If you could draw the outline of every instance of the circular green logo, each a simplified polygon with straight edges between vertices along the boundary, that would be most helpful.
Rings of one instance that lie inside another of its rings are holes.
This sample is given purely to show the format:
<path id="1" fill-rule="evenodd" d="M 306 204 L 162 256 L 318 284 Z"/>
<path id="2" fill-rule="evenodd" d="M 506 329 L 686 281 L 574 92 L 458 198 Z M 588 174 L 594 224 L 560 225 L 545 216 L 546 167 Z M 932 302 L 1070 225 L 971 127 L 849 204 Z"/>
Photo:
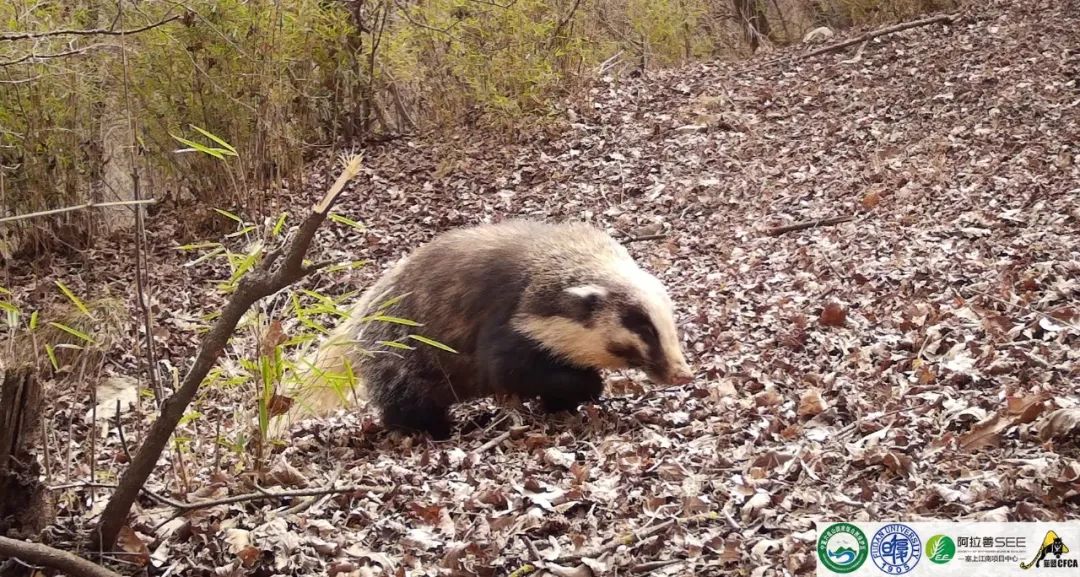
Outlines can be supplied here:
<path id="1" fill-rule="evenodd" d="M 932 562 L 938 564 L 944 564 L 952 560 L 956 554 L 956 548 L 955 543 L 950 537 L 943 535 L 935 535 L 928 540 L 925 547 L 925 552 L 928 559 Z"/>
<path id="2" fill-rule="evenodd" d="M 866 561 L 869 549 L 867 538 L 860 529 L 849 523 L 838 523 L 828 526 L 819 536 L 817 546 L 819 560 L 828 569 L 836 573 L 849 573 L 855 571 Z"/>

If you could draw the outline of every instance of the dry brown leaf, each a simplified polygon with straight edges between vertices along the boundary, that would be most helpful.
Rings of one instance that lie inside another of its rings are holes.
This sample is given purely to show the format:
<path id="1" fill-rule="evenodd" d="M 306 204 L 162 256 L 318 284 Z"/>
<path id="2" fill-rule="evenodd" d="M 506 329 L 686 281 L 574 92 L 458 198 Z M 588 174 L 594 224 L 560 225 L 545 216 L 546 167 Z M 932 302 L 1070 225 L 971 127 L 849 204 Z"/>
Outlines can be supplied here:
<path id="1" fill-rule="evenodd" d="M 815 416 L 825 411 L 827 407 L 820 390 L 813 388 L 806 391 L 802 396 L 800 400 L 797 412 L 798 416 L 805 418 Z"/>
<path id="2" fill-rule="evenodd" d="M 959 437 L 960 448 L 971 451 L 987 446 L 996 445 L 1000 442 L 1000 433 L 1013 424 L 1012 420 L 1008 418 L 1007 419 L 1003 413 L 999 412 L 986 419 L 976 424 L 966 433 Z"/>
<path id="3" fill-rule="evenodd" d="M 124 559 L 135 564 L 140 567 L 146 566 L 150 560 L 150 552 L 147 546 L 129 525 L 122 526 L 117 538 L 117 545 L 120 551 L 126 552 Z"/>
<path id="4" fill-rule="evenodd" d="M 1039 435 L 1040 439 L 1045 442 L 1054 439 L 1071 439 L 1075 440 L 1078 433 L 1077 429 L 1080 428 L 1080 407 L 1058 409 L 1048 415 L 1045 421 L 1040 428 Z"/>
<path id="5" fill-rule="evenodd" d="M 269 326 L 259 345 L 260 347 L 260 355 L 266 357 L 273 357 L 275 348 L 286 341 L 287 337 L 282 327 L 281 321 L 275 319 Z"/>
<path id="6" fill-rule="evenodd" d="M 1046 396 L 1042 394 L 1019 396 L 1012 396 L 1007 398 L 1007 409 L 1010 415 L 1014 415 L 1016 424 L 1025 424 L 1035 421 L 1042 413 L 1046 408 Z"/>
<path id="7" fill-rule="evenodd" d="M 294 399 L 285 395 L 274 394 L 271 399 L 268 405 L 268 412 L 270 417 L 274 417 L 286 414 L 292 406 Z"/>
<path id="8" fill-rule="evenodd" d="M 838 327 L 843 326 L 846 322 L 846 310 L 842 305 L 834 301 L 825 305 L 819 318 L 819 322 L 824 326 Z"/>
<path id="9" fill-rule="evenodd" d="M 872 209 L 880 204 L 882 197 L 881 193 L 877 191 L 872 191 L 864 195 L 860 201 L 861 206 L 867 210 Z"/>

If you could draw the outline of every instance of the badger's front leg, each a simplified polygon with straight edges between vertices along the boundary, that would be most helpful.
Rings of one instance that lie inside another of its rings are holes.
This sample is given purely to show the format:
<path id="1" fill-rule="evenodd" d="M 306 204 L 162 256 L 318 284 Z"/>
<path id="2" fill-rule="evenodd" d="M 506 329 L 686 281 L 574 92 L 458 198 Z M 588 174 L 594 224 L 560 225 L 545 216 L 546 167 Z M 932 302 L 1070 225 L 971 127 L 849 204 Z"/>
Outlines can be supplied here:
<path id="1" fill-rule="evenodd" d="M 602 395 L 604 384 L 601 376 L 596 370 L 581 369 L 563 365 L 553 364 L 535 371 L 535 378 L 542 382 L 543 389 L 539 395 L 545 411 L 550 412 L 570 411 L 575 410 L 583 403 L 598 400 Z"/>
<path id="2" fill-rule="evenodd" d="M 553 412 L 576 409 L 581 403 L 598 399 L 603 391 L 603 380 L 597 370 L 574 367 L 558 359 L 535 342 L 504 325 L 490 328 L 481 335 L 478 348 L 478 361 L 484 369 L 489 389 L 512 392 L 524 398 L 540 397 L 546 411 Z"/>
<path id="3" fill-rule="evenodd" d="M 433 440 L 444 440 L 450 437 L 452 426 L 452 422 L 449 416 L 448 407 L 421 400 L 411 399 L 392 402 L 382 407 L 382 417 L 384 426 L 391 429 L 396 429 L 408 432 L 418 432 L 427 433 Z"/>

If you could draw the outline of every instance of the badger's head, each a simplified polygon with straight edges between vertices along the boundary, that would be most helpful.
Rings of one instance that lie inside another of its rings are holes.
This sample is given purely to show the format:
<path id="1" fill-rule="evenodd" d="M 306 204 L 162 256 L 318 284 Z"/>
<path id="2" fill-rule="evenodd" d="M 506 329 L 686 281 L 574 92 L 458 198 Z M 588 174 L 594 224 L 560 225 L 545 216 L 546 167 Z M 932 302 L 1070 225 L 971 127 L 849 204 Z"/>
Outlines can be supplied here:
<path id="1" fill-rule="evenodd" d="M 553 283 L 527 295 L 514 319 L 515 328 L 572 364 L 599 369 L 637 368 L 643 371 L 652 381 L 663 384 L 685 384 L 692 380 L 693 374 L 683 354 L 674 317 L 672 303 L 664 287 L 657 278 L 627 261 L 610 274 L 591 275 L 588 281 L 569 283 Z"/>

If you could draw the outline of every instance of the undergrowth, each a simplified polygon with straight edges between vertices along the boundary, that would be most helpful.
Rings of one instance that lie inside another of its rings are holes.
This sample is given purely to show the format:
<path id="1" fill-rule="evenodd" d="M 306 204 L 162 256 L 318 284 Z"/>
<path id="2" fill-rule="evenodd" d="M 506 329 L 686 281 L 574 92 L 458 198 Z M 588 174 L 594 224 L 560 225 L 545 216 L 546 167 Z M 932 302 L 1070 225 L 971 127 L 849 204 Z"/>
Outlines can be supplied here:
<path id="1" fill-rule="evenodd" d="M 551 103 L 586 85 L 599 72 L 618 74 L 746 52 L 745 41 L 734 3 L 699 0 L 519 0 L 511 2 L 464 0 L 334 2 L 303 0 L 271 3 L 240 0 L 196 0 L 180 5 L 172 1 L 49 3 L 13 0 L 0 5 L 0 66 L 0 217 L 82 203 L 130 199 L 136 170 L 145 197 L 246 212 L 258 219 L 274 215 L 273 192 L 304 187 L 302 166 L 317 152 L 373 135 L 481 124 L 495 127 L 533 121 L 551 113 Z M 771 24 L 768 36 L 774 45 L 795 42 L 811 27 L 884 22 L 950 6 L 953 0 L 740 0 L 755 5 Z M 26 241 L 61 241 L 78 248 L 91 241 L 95 228 L 110 229 L 111 220 L 130 218 L 131 211 L 86 211 L 2 225 L 0 251 L 7 258 Z M 220 135 L 247 154 L 224 164 L 204 155 L 174 155 L 176 137 L 201 138 L 194 125 Z M 196 236 L 217 219 L 208 209 L 185 222 Z M 131 34 L 56 34 L 62 30 L 133 30 Z"/>

